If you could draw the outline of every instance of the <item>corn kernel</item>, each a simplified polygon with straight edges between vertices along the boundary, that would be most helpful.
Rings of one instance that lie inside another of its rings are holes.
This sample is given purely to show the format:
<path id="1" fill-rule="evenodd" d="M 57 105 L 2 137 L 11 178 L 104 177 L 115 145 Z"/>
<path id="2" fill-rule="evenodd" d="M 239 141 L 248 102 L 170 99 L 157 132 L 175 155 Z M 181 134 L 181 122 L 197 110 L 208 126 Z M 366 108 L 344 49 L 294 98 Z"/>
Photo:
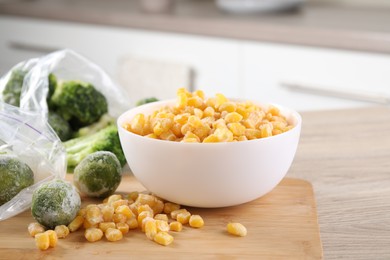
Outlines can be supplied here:
<path id="1" fill-rule="evenodd" d="M 145 123 L 145 116 L 142 114 L 137 114 L 130 123 L 130 127 L 132 131 L 133 132 L 137 134 L 141 135 L 143 134 L 143 130 Z"/>
<path id="2" fill-rule="evenodd" d="M 115 213 L 118 214 L 122 214 L 126 216 L 128 218 L 130 218 L 134 216 L 134 214 L 131 210 L 128 205 L 122 205 L 118 206 L 115 210 Z"/>
<path id="3" fill-rule="evenodd" d="M 225 111 L 229 113 L 235 112 L 237 107 L 237 105 L 233 102 L 225 101 L 227 102 L 225 102 L 220 105 L 219 105 L 218 109 L 220 112 Z"/>
<path id="4" fill-rule="evenodd" d="M 110 205 L 114 202 L 122 199 L 122 195 L 118 194 L 112 194 L 114 195 L 110 195 L 107 199 L 107 204 L 111 204 Z"/>
<path id="5" fill-rule="evenodd" d="M 241 136 L 245 134 L 245 130 L 246 130 L 245 126 L 241 125 L 243 124 L 237 123 L 230 123 L 227 125 L 229 130 L 233 133 L 234 136 Z"/>
<path id="6" fill-rule="evenodd" d="M 103 215 L 99 207 L 97 206 L 92 206 L 87 208 L 86 216 L 86 220 L 92 225 L 97 224 L 101 222 L 103 222 Z"/>
<path id="7" fill-rule="evenodd" d="M 57 233 L 57 237 L 60 238 L 64 238 L 68 236 L 70 232 L 68 227 L 64 225 L 58 225 L 60 226 L 56 226 L 54 231 Z"/>
<path id="8" fill-rule="evenodd" d="M 241 121 L 243 117 L 239 113 L 235 112 L 230 112 L 232 113 L 228 113 L 224 118 L 226 123 L 237 123 Z"/>
<path id="9" fill-rule="evenodd" d="M 161 245 L 167 246 L 168 245 L 172 243 L 174 239 L 171 235 L 166 232 L 159 232 L 154 236 L 153 240 L 157 243 Z"/>
<path id="10" fill-rule="evenodd" d="M 272 136 L 272 131 L 273 129 L 272 124 L 271 124 L 267 123 L 269 124 L 264 124 L 260 126 L 261 136 L 261 138 L 263 138 L 267 137 Z"/>
<path id="11" fill-rule="evenodd" d="M 36 234 L 45 232 L 45 227 L 40 224 L 36 222 L 32 223 L 31 222 L 28 226 L 28 231 L 31 236 L 34 237 Z"/>
<path id="12" fill-rule="evenodd" d="M 242 236 L 242 237 L 247 235 L 247 230 L 244 225 L 243 225 L 240 223 L 228 223 L 227 228 L 228 233 L 238 236 Z"/>
<path id="13" fill-rule="evenodd" d="M 157 199 L 155 204 L 152 208 L 154 214 L 159 214 L 163 212 L 164 206 L 164 202 L 162 200 L 158 199 Z"/>
<path id="14" fill-rule="evenodd" d="M 121 240 L 123 237 L 123 235 L 121 231 L 117 229 L 112 228 L 108 228 L 105 233 L 105 236 L 107 240 L 113 242 Z"/>
<path id="15" fill-rule="evenodd" d="M 153 218 L 153 215 L 149 212 L 151 211 L 142 211 L 138 216 L 138 221 L 139 227 L 143 227 L 142 226 L 143 221 L 146 217 Z"/>
<path id="16" fill-rule="evenodd" d="M 117 223 L 116 226 L 117 229 L 121 231 L 123 235 L 128 233 L 129 231 L 129 225 L 125 223 Z"/>
<path id="17" fill-rule="evenodd" d="M 84 229 L 92 228 L 93 227 L 97 228 L 99 224 L 98 223 L 96 224 L 92 224 L 86 219 L 84 219 L 83 226 Z"/>
<path id="18" fill-rule="evenodd" d="M 176 209 L 178 210 L 174 210 L 170 212 L 171 218 L 176 220 L 178 214 L 186 212 L 189 212 L 185 209 Z"/>
<path id="19" fill-rule="evenodd" d="M 145 227 L 147 222 L 151 221 L 155 222 L 155 220 L 151 217 L 148 216 L 143 219 L 142 220 L 141 224 L 140 228 L 141 226 L 141 231 L 144 232 L 145 232 Z"/>
<path id="20" fill-rule="evenodd" d="M 57 233 L 53 230 L 48 230 L 44 232 L 47 233 L 49 238 L 49 247 L 55 247 L 57 244 L 58 240 Z"/>
<path id="21" fill-rule="evenodd" d="M 118 199 L 120 200 L 113 201 L 111 204 L 111 205 L 114 209 L 115 211 L 117 207 L 124 205 L 128 205 L 128 200 L 122 199 Z"/>
<path id="22" fill-rule="evenodd" d="M 191 106 L 197 108 L 201 107 L 203 105 L 203 101 L 202 98 L 201 98 L 197 96 L 194 96 L 187 99 L 187 106 Z"/>
<path id="23" fill-rule="evenodd" d="M 103 232 L 102 230 L 98 228 L 93 228 L 93 227 L 85 230 L 84 235 L 86 239 L 90 242 L 95 242 L 101 240 L 101 239 L 103 236 Z"/>
<path id="24" fill-rule="evenodd" d="M 170 228 L 168 221 L 160 220 L 155 220 L 156 225 L 157 229 L 157 231 L 163 231 L 167 232 L 171 229 Z"/>
<path id="25" fill-rule="evenodd" d="M 149 211 L 152 216 L 154 215 L 154 213 L 152 209 L 148 204 L 146 204 L 138 206 L 137 211 L 138 209 L 138 216 L 141 212 L 145 211 Z"/>
<path id="26" fill-rule="evenodd" d="M 81 216 L 85 217 L 86 215 L 86 208 L 82 208 L 78 211 L 77 215 L 80 216 Z"/>
<path id="27" fill-rule="evenodd" d="M 113 207 L 109 205 L 106 205 L 101 208 L 101 212 L 103 216 L 103 220 L 104 222 L 108 222 L 112 221 L 112 220 L 114 213 L 114 207 Z"/>
<path id="28" fill-rule="evenodd" d="M 163 213 L 164 212 L 166 214 L 171 214 L 171 212 L 176 210 L 180 209 L 181 206 L 179 204 L 168 202 L 167 201 L 164 205 Z"/>
<path id="29" fill-rule="evenodd" d="M 191 216 L 189 220 L 189 225 L 192 227 L 196 228 L 200 228 L 204 226 L 204 222 L 203 218 L 199 215 L 191 215 Z"/>
<path id="30" fill-rule="evenodd" d="M 76 231 L 83 225 L 84 221 L 84 217 L 80 216 L 76 216 L 76 217 L 68 226 L 68 228 L 70 232 L 74 232 Z"/>
<path id="31" fill-rule="evenodd" d="M 104 232 L 109 228 L 115 228 L 116 226 L 115 222 L 102 222 L 100 223 L 99 224 L 99 229 L 103 231 Z"/>
<path id="32" fill-rule="evenodd" d="M 171 231 L 175 231 L 178 232 L 182 231 L 182 223 L 178 222 L 179 221 L 175 221 L 173 222 L 172 222 L 169 224 L 170 228 Z"/>
<path id="33" fill-rule="evenodd" d="M 248 140 L 251 140 L 261 138 L 262 134 L 263 133 L 259 130 L 255 129 L 246 129 L 245 131 L 245 135 Z"/>
<path id="34" fill-rule="evenodd" d="M 168 223 L 168 218 L 167 214 L 156 214 L 154 217 L 155 220 L 160 220 L 167 221 Z"/>
<path id="35" fill-rule="evenodd" d="M 39 248 L 41 250 L 47 250 L 49 248 L 50 244 L 49 234 L 45 232 L 41 233 L 39 233 L 35 235 L 35 241 L 37 248 Z"/>
<path id="36" fill-rule="evenodd" d="M 193 95 L 197 96 L 201 98 L 203 101 L 205 99 L 205 95 L 203 91 L 201 90 L 198 90 L 194 91 Z"/>
<path id="37" fill-rule="evenodd" d="M 135 229 L 139 227 L 138 221 L 137 218 L 134 217 L 129 219 L 126 222 L 126 223 L 129 227 L 129 229 Z"/>
<path id="38" fill-rule="evenodd" d="M 135 203 L 138 205 L 148 204 L 152 209 L 156 203 L 157 200 L 155 196 L 148 194 L 144 194 L 140 193 Z"/>
<path id="39" fill-rule="evenodd" d="M 176 106 L 179 108 L 185 108 L 183 107 L 187 106 L 188 98 L 186 94 L 182 93 L 178 93 L 177 95 L 177 99 Z"/>
<path id="40" fill-rule="evenodd" d="M 177 214 L 177 218 L 176 216 L 177 221 L 183 224 L 185 224 L 189 223 L 190 217 L 191 217 L 191 213 L 187 212 L 184 212 Z"/>
<path id="41" fill-rule="evenodd" d="M 114 213 L 113 218 L 113 222 L 118 223 L 124 223 L 128 220 L 127 219 L 126 215 L 125 215 L 121 213 Z"/>
<path id="42" fill-rule="evenodd" d="M 139 193 L 138 191 L 132 191 L 134 192 L 130 192 L 127 196 L 128 199 L 134 201 L 136 201 L 138 197 Z"/>
<path id="43" fill-rule="evenodd" d="M 153 220 L 148 220 L 150 221 L 146 221 L 144 228 L 145 233 L 147 237 L 151 240 L 153 240 L 154 237 L 157 233 L 157 229 L 156 222 Z"/>

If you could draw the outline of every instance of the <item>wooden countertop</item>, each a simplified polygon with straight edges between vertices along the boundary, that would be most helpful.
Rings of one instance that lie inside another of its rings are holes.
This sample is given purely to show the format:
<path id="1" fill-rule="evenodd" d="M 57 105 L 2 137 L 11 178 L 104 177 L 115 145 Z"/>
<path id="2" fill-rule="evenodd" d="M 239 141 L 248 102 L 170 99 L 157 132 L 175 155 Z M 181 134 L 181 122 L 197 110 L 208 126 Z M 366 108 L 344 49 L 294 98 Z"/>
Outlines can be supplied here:
<path id="1" fill-rule="evenodd" d="M 166 14 L 143 14 L 135 0 L 15 0 L 5 0 L 0 3 L 0 15 L 12 15 L 35 18 L 103 25 L 140 29 L 230 38 L 264 42 L 270 42 L 361 51 L 384 53 L 390 53 L 390 8 L 356 8 L 320 3 L 306 3 L 299 11 L 277 14 L 243 16 L 231 15 L 219 11 L 212 0 L 178 0 L 173 12 Z"/>
<path id="2" fill-rule="evenodd" d="M 324 259 L 390 259 L 390 116 L 390 107 L 374 107 L 368 108 L 314 112 L 302 112 L 303 125 L 299 147 L 293 164 L 287 177 L 298 177 L 310 181 L 313 185 L 317 203 L 321 237 L 324 251 Z"/>

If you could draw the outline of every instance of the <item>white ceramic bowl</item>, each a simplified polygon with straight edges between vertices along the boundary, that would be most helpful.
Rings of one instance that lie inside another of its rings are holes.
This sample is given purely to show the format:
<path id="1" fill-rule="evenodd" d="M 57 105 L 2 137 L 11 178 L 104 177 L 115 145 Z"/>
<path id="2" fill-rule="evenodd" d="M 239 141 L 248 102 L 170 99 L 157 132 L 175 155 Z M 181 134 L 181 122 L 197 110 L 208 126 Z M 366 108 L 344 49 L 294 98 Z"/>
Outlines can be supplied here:
<path id="1" fill-rule="evenodd" d="M 256 199 L 271 191 L 282 179 L 286 174 L 293 160 L 299 140 L 302 120 L 298 113 L 289 109 L 276 105 L 287 118 L 295 127 L 287 132 L 271 137 L 249 141 L 222 143 L 186 143 L 158 140 L 140 136 L 125 130 L 122 126 L 124 122 L 128 122 L 138 113 L 149 114 L 163 106 L 176 104 L 174 99 L 146 104 L 129 110 L 121 115 L 117 121 L 120 140 L 128 163 L 135 177 L 151 192 L 164 199 L 183 205 L 198 207 L 222 207 L 240 204 Z"/>

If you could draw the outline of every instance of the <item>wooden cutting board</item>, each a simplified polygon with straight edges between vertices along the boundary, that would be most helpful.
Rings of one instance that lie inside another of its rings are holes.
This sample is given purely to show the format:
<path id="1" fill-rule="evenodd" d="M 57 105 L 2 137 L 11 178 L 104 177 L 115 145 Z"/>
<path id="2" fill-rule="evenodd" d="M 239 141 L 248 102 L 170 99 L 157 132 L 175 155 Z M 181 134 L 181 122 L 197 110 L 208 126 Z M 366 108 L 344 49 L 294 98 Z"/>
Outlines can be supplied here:
<path id="1" fill-rule="evenodd" d="M 187 258 L 238 259 L 248 258 L 259 259 L 322 259 L 322 247 L 319 232 L 315 201 L 311 184 L 300 179 L 285 178 L 273 191 L 259 199 L 239 206 L 215 209 L 186 208 L 193 214 L 199 214 L 204 218 L 205 226 L 200 229 L 194 229 L 184 225 L 182 232 L 177 233 L 171 232 L 175 240 L 171 245 L 165 247 L 157 244 L 147 239 L 144 233 L 139 230 L 130 231 L 120 242 L 109 242 L 104 238 L 100 241 L 93 243 L 87 242 L 81 230 L 70 234 L 67 238 L 59 240 L 57 247 L 42 251 L 36 248 L 34 239 L 29 236 L 27 229 L 28 224 L 34 221 L 29 211 L 20 214 L 10 219 L 0 222 L 0 259 L 40 259 L 46 257 L 52 259 L 95 259 L 127 258 L 140 259 L 150 258 L 167 259 Z M 119 188 L 119 192 L 141 191 L 146 190 L 135 180 L 134 176 L 125 175 Z M 237 237 L 230 235 L 226 232 L 226 224 L 231 221 L 243 223 L 249 232 L 246 237 Z M 83 204 L 98 203 L 100 201 L 83 198 Z M 71 180 L 71 174 L 66 178 Z"/>

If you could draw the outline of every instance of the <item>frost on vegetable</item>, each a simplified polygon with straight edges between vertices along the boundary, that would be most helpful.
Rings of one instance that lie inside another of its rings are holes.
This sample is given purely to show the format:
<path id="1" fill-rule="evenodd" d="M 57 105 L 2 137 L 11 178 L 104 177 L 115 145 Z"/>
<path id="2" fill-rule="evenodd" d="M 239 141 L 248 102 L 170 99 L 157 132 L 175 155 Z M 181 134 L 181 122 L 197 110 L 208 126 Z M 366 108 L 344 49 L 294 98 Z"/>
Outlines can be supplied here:
<path id="1" fill-rule="evenodd" d="M 36 221 L 48 228 L 52 229 L 59 225 L 68 225 L 75 217 L 81 205 L 81 200 L 79 195 L 74 186 L 69 183 L 62 180 L 56 179 L 41 185 L 34 192 L 32 200 L 31 212 Z"/>
<path id="2" fill-rule="evenodd" d="M 0 205 L 2 205 L 10 200 L 18 194 L 21 190 L 34 184 L 34 175 L 30 167 L 25 163 L 14 157 L 8 155 L 0 154 Z"/>

